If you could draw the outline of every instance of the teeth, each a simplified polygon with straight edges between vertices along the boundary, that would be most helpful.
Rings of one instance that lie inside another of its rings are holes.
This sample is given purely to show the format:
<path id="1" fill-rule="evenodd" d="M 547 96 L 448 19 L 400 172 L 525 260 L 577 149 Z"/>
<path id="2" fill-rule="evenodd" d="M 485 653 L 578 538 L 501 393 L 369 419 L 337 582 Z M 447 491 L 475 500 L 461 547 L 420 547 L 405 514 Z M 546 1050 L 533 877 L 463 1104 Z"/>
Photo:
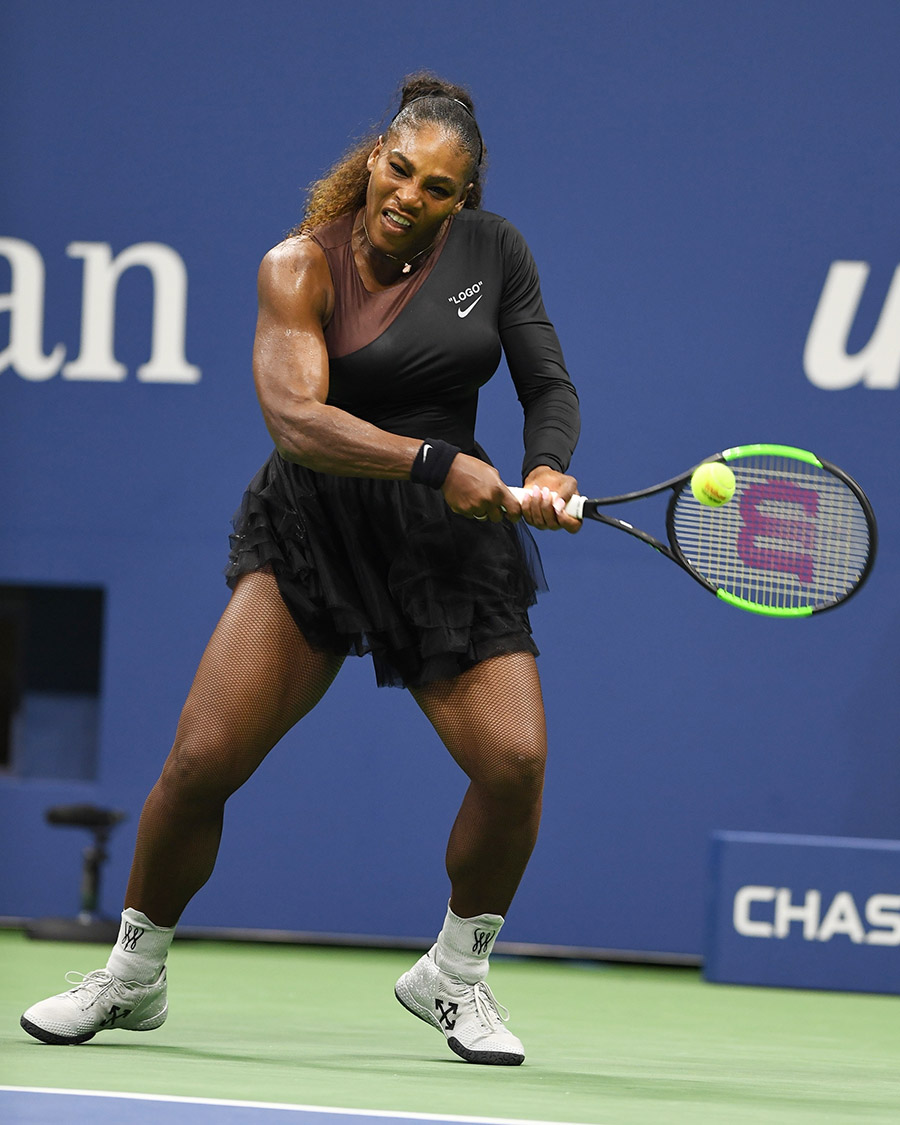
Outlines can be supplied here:
<path id="1" fill-rule="evenodd" d="M 385 214 L 396 223 L 405 227 L 412 226 L 411 221 L 397 214 L 389 210 Z"/>

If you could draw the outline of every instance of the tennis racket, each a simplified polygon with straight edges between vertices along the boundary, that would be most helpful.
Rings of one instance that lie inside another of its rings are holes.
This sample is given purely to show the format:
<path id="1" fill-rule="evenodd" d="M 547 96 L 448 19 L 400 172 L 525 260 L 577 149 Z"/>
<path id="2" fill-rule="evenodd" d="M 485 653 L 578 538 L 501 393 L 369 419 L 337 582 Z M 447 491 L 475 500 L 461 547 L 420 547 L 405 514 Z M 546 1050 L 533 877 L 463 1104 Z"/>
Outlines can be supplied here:
<path id="1" fill-rule="evenodd" d="M 732 499 L 718 508 L 701 505 L 690 489 L 691 476 L 698 466 L 658 485 L 619 496 L 591 499 L 575 495 L 565 508 L 575 518 L 595 520 L 629 533 L 663 553 L 719 599 L 740 609 L 775 617 L 806 617 L 842 605 L 862 587 L 873 566 L 877 544 L 877 526 L 872 507 L 860 486 L 844 471 L 802 449 L 782 445 L 756 444 L 733 447 L 704 460 L 728 464 L 737 484 Z M 666 516 L 667 543 L 598 509 L 655 495 L 671 489 Z M 520 500 L 525 490 L 510 489 Z"/>

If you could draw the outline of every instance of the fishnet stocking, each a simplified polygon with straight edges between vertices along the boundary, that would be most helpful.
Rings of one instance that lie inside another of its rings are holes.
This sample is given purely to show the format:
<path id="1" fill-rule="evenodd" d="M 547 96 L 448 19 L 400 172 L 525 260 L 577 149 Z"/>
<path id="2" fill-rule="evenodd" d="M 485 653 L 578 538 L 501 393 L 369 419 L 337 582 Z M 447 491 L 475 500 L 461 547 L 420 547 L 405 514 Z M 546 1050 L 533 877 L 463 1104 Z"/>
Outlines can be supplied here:
<path id="1" fill-rule="evenodd" d="M 450 681 L 437 681 L 411 693 L 470 782 L 448 842 L 446 863 L 452 889 L 450 907 L 459 917 L 474 917 L 483 913 L 506 914 L 536 842 L 540 818 L 546 748 L 546 732 L 542 696 L 535 659 L 529 653 L 511 653 L 486 660 Z"/>
<path id="2" fill-rule="evenodd" d="M 192 897 L 211 875 L 219 846 L 225 800 L 247 780 L 281 737 L 319 701 L 339 670 L 343 657 L 313 649 L 299 632 L 282 601 L 273 574 L 261 571 L 245 575 L 239 582 L 203 656 L 177 728 L 174 745 L 158 781 L 144 805 L 125 905 L 139 909 L 158 926 L 173 926 Z"/>

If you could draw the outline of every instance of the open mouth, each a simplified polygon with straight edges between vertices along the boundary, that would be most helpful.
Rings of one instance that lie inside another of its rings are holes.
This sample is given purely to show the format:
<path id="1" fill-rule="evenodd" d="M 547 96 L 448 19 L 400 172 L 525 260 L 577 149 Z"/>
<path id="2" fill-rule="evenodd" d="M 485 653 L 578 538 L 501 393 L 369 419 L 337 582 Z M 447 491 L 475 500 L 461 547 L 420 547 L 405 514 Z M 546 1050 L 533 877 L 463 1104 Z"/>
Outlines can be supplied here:
<path id="1" fill-rule="evenodd" d="M 390 229 L 399 233 L 404 233 L 411 229 L 412 225 L 412 221 L 396 212 L 390 209 L 385 209 L 382 213 L 385 221 L 385 225 Z"/>

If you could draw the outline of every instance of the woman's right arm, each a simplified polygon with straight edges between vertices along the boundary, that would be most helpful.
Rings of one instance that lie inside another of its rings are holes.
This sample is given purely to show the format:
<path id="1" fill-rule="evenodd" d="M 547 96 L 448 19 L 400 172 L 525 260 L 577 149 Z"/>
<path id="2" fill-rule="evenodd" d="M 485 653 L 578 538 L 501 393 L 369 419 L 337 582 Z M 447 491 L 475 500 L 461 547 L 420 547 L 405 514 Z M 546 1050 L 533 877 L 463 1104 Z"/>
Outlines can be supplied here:
<path id="1" fill-rule="evenodd" d="M 310 239 L 291 238 L 272 249 L 263 259 L 258 276 L 259 309 L 253 356 L 254 379 L 265 423 L 280 456 L 315 470 L 338 475 L 407 480 L 422 440 L 390 433 L 327 403 L 330 373 L 323 329 L 333 312 L 334 295 L 330 272 L 322 249 Z M 450 508 L 463 516 L 486 513 L 495 519 L 501 518 L 503 507 L 515 519 L 521 510 L 494 469 L 475 458 L 459 453 L 452 463 L 442 491 Z"/>
<path id="2" fill-rule="evenodd" d="M 265 423 L 280 455 L 318 471 L 342 475 L 400 479 L 407 478 L 420 441 L 391 434 L 326 403 L 329 379 L 324 327 L 333 310 L 333 289 L 327 263 L 319 245 L 307 239 L 290 238 L 273 249 L 263 258 L 258 277 L 259 309 L 253 356 L 254 379 Z"/>

